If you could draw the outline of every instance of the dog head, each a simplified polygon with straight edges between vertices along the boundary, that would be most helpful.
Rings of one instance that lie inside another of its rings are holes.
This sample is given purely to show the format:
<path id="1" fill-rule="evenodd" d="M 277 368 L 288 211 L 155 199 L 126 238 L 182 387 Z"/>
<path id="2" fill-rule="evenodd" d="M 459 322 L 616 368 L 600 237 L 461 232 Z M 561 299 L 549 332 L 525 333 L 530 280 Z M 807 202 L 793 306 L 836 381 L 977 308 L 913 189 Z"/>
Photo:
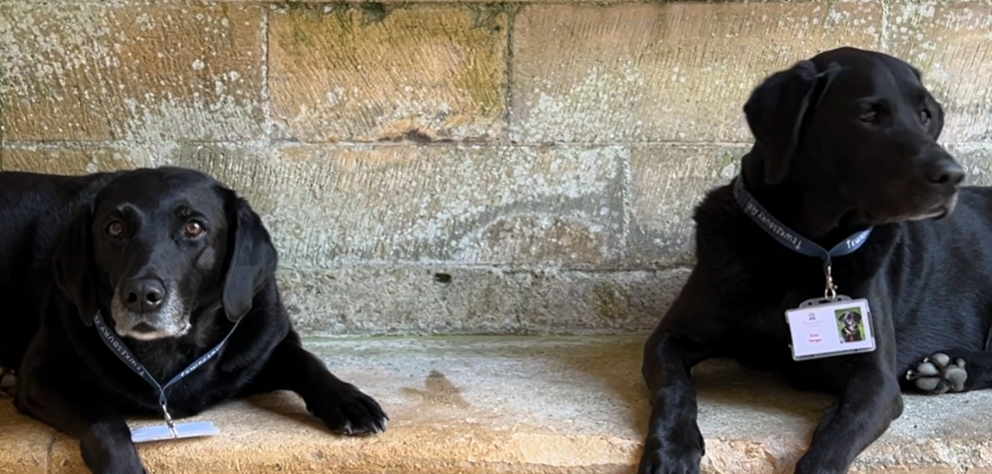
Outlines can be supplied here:
<path id="1" fill-rule="evenodd" d="M 140 340 L 152 340 L 183 336 L 191 329 L 197 309 L 222 307 L 230 321 L 237 321 L 249 312 L 254 295 L 274 276 L 277 257 L 269 235 L 258 217 L 244 200 L 206 174 L 186 169 L 165 167 L 124 172 L 106 184 L 76 216 L 62 237 L 54 259 L 56 283 L 77 308 L 86 325 L 90 325 L 98 308 L 109 309 L 118 335 Z"/>
<path id="2" fill-rule="evenodd" d="M 856 327 L 861 320 L 861 316 L 857 313 L 852 311 L 848 311 L 841 314 L 840 319 L 843 324 L 847 327 L 852 328 Z"/>
<path id="3" fill-rule="evenodd" d="M 763 185 L 790 184 L 804 190 L 804 205 L 817 215 L 808 218 L 812 227 L 824 230 L 845 224 L 868 225 L 942 217 L 953 211 L 964 172 L 952 156 L 937 142 L 943 126 L 944 115 L 942 107 L 922 83 L 920 71 L 906 62 L 885 54 L 852 48 L 841 48 L 827 51 L 768 77 L 754 91 L 744 107 L 748 124 L 756 140 L 753 154 L 760 157 L 760 175 L 750 177 Z"/>

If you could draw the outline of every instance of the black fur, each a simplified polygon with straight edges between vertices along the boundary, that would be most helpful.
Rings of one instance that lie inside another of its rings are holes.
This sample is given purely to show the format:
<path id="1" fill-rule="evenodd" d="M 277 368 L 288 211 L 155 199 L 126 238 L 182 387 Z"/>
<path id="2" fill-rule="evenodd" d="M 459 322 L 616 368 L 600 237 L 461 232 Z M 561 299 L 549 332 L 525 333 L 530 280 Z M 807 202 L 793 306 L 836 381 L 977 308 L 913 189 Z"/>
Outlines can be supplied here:
<path id="1" fill-rule="evenodd" d="M 0 365 L 19 371 L 15 403 L 20 411 L 78 438 L 86 465 L 96 474 L 139 474 L 145 471 L 132 443 L 125 415 L 160 415 L 157 391 L 128 369 L 102 342 L 91 322 L 98 309 L 144 365 L 162 384 L 218 343 L 238 320 L 242 320 L 222 352 L 167 391 L 170 411 L 174 419 L 194 415 L 226 399 L 282 389 L 298 392 L 311 412 L 335 432 L 354 435 L 384 431 L 387 417 L 375 400 L 330 373 L 319 359 L 303 349 L 280 298 L 275 278 L 277 255 L 266 229 L 246 201 L 201 172 L 177 168 L 160 168 L 72 177 L 10 172 L 0 173 L 0 298 L 5 306 L 0 324 Z M 136 279 L 153 280 L 167 290 L 160 306 L 143 306 L 121 290 Z M 197 236 L 196 226 L 206 230 Z"/>
<path id="2" fill-rule="evenodd" d="M 992 387 L 992 354 L 984 351 L 992 317 L 992 243 L 992 189 L 958 186 L 965 175 L 953 158 L 936 143 L 943 125 L 943 109 L 921 83 L 919 71 L 895 57 L 863 50 L 843 48 L 822 53 L 772 76 L 755 89 L 744 110 L 757 143 L 741 160 L 745 188 L 780 221 L 826 248 L 871 225 L 875 229 L 861 250 L 833 260 L 833 275 L 840 294 L 869 300 L 877 348 L 874 352 L 800 362 L 792 361 L 784 312 L 807 299 L 823 296 L 825 280 L 821 261 L 797 253 L 777 243 L 745 215 L 734 200 L 730 183 L 711 190 L 695 210 L 697 263 L 681 293 L 645 345 L 643 374 L 653 396 L 649 430 L 640 466 L 640 474 L 696 474 L 705 448 L 697 423 L 696 396 L 688 373 L 692 366 L 710 357 L 732 357 L 750 367 L 781 372 L 798 388 L 832 391 L 839 401 L 826 411 L 795 473 L 845 474 L 854 459 L 902 414 L 902 389 L 952 387 L 962 378 L 956 367 L 966 367 L 970 376 L 960 389 L 973 390 Z M 919 362 L 934 353 L 949 354 L 926 367 Z M 943 381 L 950 369 L 956 379 Z M 931 384 L 918 383 L 928 373 Z"/>

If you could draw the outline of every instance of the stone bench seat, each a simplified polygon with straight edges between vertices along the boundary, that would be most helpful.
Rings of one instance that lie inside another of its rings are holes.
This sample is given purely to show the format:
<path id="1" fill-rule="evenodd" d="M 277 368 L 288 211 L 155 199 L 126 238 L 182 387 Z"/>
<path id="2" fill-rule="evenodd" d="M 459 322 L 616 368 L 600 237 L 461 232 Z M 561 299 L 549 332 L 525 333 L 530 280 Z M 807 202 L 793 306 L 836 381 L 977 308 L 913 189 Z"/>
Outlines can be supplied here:
<path id="1" fill-rule="evenodd" d="M 333 436 L 309 416 L 298 396 L 283 392 L 224 404 L 197 417 L 213 421 L 222 431 L 217 437 L 142 445 L 138 448 L 151 474 L 390 473 L 466 474 L 471 473 L 635 473 L 648 413 L 647 393 L 639 374 L 642 337 L 620 336 L 570 337 L 467 337 L 308 339 L 307 346 L 322 356 L 334 372 L 378 399 L 392 418 L 386 434 L 360 439 Z M 830 397 L 793 391 L 774 376 L 751 373 L 729 362 L 717 361 L 699 366 L 693 373 L 699 392 L 700 424 L 708 446 L 702 472 L 712 474 L 790 473 L 822 412 L 830 403 Z M 939 397 L 907 395 L 905 414 L 857 460 L 853 473 L 992 473 L 992 396 L 991 392 Z M 0 403 L 0 474 L 85 474 L 77 443 L 43 425 L 17 414 L 8 398 Z"/>

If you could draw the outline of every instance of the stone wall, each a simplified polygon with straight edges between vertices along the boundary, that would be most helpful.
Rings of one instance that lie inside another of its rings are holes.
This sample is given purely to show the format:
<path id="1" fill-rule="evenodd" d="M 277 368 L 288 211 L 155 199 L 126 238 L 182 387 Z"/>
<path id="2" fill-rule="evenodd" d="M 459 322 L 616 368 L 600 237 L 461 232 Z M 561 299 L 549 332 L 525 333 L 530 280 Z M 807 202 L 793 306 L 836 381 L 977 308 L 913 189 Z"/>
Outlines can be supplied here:
<path id="1" fill-rule="evenodd" d="M 987 182 L 992 134 L 992 4 L 988 1 L 821 1 L 742 3 L 620 3 L 609 0 L 523 3 L 443 2 L 378 3 L 129 1 L 0 0 L 1 169 L 70 173 L 169 164 L 205 169 L 246 195 L 268 223 L 282 254 L 282 287 L 299 326 L 310 334 L 622 332 L 652 328 L 685 278 L 692 260 L 690 211 L 706 188 L 729 180 L 750 140 L 740 107 L 760 78 L 823 49 L 850 45 L 886 51 L 917 64 L 949 115 L 943 138 L 969 167 L 971 182 Z"/>

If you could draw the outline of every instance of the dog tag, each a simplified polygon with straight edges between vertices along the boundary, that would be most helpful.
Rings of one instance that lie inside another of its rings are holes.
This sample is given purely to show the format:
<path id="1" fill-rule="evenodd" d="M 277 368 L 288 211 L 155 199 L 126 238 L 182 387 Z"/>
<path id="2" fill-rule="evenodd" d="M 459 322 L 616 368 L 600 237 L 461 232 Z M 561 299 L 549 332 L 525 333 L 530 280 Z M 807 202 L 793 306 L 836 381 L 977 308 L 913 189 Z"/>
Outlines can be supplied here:
<path id="1" fill-rule="evenodd" d="M 173 425 L 173 429 L 166 425 L 156 425 L 134 428 L 131 429 L 132 442 L 138 443 L 191 438 L 211 436 L 219 434 L 220 430 L 211 422 L 207 421 L 205 422 L 199 422 L 177 423 Z"/>
<path id="2" fill-rule="evenodd" d="M 871 324 L 871 314 L 867 299 L 851 299 L 845 296 L 838 296 L 832 299 L 819 298 L 805 301 L 797 308 L 786 311 L 786 318 L 790 328 L 792 343 L 790 347 L 796 361 L 830 357 L 874 351 L 876 347 Z"/>

